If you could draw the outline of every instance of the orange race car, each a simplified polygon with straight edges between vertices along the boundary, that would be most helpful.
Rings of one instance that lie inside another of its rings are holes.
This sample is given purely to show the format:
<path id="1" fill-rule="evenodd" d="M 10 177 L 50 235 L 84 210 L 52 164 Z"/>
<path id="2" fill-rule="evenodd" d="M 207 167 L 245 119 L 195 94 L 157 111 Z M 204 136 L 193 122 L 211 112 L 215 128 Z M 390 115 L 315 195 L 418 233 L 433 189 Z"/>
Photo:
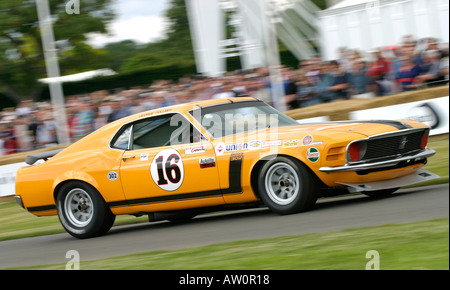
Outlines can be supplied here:
<path id="1" fill-rule="evenodd" d="M 57 215 L 66 231 L 77 238 L 88 238 L 104 234 L 112 227 L 116 215 L 126 214 L 139 216 L 146 213 L 151 221 L 164 219 L 173 220 L 188 219 L 200 213 L 236 206 L 257 206 L 263 204 L 278 214 L 289 214 L 311 209 L 318 197 L 353 192 L 361 192 L 371 196 L 389 194 L 403 186 L 438 177 L 421 168 L 436 151 L 427 148 L 429 126 L 413 121 L 332 122 L 319 124 L 301 124 L 261 101 L 253 98 L 236 98 L 222 100 L 212 100 L 163 108 L 130 116 L 106 125 L 60 152 L 46 152 L 28 156 L 27 163 L 32 165 L 19 169 L 16 179 L 16 199 L 21 206 L 37 216 Z"/>

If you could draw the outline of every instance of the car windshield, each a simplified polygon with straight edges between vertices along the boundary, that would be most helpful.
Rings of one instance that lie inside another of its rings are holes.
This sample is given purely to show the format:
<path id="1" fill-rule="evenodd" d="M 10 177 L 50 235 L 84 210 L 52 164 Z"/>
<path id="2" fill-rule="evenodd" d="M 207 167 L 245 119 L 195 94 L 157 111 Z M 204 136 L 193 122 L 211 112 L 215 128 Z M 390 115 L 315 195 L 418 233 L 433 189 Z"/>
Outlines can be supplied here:
<path id="1" fill-rule="evenodd" d="M 299 125 L 296 121 L 261 101 L 242 101 L 240 102 L 226 103 L 226 104 L 207 107 L 200 107 L 189 112 L 208 132 L 214 138 L 219 138 L 245 132 L 271 127 Z"/>

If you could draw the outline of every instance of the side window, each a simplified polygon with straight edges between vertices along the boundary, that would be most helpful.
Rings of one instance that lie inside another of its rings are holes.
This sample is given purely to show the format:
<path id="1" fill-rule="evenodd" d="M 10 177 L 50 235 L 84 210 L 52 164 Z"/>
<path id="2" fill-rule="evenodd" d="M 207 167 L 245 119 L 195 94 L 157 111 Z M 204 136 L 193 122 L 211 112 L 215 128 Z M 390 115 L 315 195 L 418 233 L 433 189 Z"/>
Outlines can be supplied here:
<path id="1" fill-rule="evenodd" d="M 170 138 L 172 131 L 176 129 L 170 126 L 170 122 L 172 115 L 151 118 L 143 121 L 140 121 L 134 124 L 133 128 L 132 147 L 133 150 L 147 148 L 159 147 L 166 146 L 170 145 Z"/>
<path id="2" fill-rule="evenodd" d="M 124 150 L 128 150 L 130 145 L 130 135 L 132 126 L 130 125 L 127 127 L 126 127 L 120 131 L 119 132 L 115 137 L 111 143 L 111 147 Z"/>
<path id="3" fill-rule="evenodd" d="M 185 144 L 195 143 L 200 142 L 205 140 L 202 134 L 185 118 L 178 114 L 172 116 L 170 123 L 170 126 L 176 129 L 171 133 L 170 140 L 170 145 Z"/>
<path id="4" fill-rule="evenodd" d="M 133 123 L 128 127 L 121 131 L 113 141 L 112 146 L 115 148 L 126 150 L 135 150 L 147 148 L 161 147 L 166 146 L 199 142 L 203 140 L 202 134 L 185 118 L 178 114 L 170 114 L 172 115 L 167 115 L 150 118 Z"/>

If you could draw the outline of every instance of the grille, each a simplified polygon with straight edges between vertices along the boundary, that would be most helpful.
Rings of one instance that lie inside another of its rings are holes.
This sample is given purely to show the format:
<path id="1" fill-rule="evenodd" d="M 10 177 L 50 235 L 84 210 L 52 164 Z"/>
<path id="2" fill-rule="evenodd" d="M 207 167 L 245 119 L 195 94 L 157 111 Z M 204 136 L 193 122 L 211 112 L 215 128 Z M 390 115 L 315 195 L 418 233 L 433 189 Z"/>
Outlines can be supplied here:
<path id="1" fill-rule="evenodd" d="M 402 155 L 406 155 L 409 153 L 418 151 L 422 150 L 421 146 L 422 138 L 424 134 L 424 131 L 417 131 L 401 135 L 389 136 L 384 137 L 367 141 L 367 149 L 366 153 L 361 161 L 367 161 L 377 159 L 382 159 L 394 156 Z"/>

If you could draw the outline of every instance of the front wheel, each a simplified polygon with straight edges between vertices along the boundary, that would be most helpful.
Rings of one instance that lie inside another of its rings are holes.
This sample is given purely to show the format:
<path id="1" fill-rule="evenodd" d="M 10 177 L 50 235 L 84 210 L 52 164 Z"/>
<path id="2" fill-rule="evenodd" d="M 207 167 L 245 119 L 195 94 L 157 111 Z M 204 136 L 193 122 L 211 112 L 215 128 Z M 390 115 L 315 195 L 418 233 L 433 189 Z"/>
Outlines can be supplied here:
<path id="1" fill-rule="evenodd" d="M 68 233 L 75 237 L 80 239 L 96 237 L 105 234 L 112 226 L 115 220 L 115 216 L 110 210 L 99 193 L 96 189 L 82 182 L 75 181 L 63 185 L 57 196 L 57 206 L 58 216 L 62 225 Z"/>
<path id="2" fill-rule="evenodd" d="M 260 197 L 265 204 L 274 212 L 280 214 L 290 214 L 308 210 L 314 205 L 317 199 L 316 185 L 312 174 L 305 165 L 298 161 L 285 157 L 278 157 L 269 161 L 262 166 L 259 173 L 258 188 Z"/>

